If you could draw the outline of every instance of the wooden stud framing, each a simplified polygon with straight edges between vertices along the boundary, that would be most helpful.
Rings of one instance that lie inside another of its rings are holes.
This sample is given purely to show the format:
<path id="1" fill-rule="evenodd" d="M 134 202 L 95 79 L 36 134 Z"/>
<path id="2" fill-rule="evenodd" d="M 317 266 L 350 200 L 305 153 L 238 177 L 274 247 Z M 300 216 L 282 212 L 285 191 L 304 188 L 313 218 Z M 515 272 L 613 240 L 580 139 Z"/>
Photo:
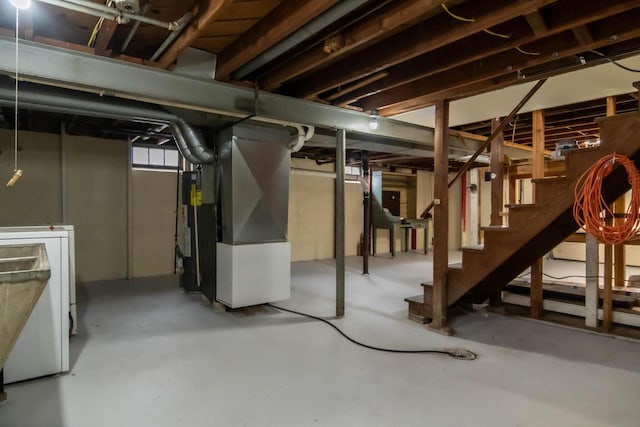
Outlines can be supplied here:
<path id="1" fill-rule="evenodd" d="M 545 141 L 544 118 L 544 112 L 541 110 L 533 111 L 533 139 L 532 143 L 533 147 L 532 166 L 532 178 L 544 178 L 544 159 Z M 536 200 L 536 196 L 535 185 L 534 183 L 533 194 L 533 204 Z"/>

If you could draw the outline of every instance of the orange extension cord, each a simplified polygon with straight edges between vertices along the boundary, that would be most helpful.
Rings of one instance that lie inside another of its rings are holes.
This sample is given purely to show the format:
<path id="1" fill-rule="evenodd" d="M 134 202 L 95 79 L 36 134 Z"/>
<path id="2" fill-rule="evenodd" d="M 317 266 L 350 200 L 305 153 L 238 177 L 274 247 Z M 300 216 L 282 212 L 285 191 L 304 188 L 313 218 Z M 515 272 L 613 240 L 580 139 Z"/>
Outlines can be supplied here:
<path id="1" fill-rule="evenodd" d="M 640 175 L 632 160 L 623 155 L 614 153 L 604 157 L 591 166 L 579 179 L 574 190 L 575 200 L 573 212 L 576 221 L 586 232 L 595 237 L 600 243 L 611 244 L 618 244 L 635 238 L 640 228 Z M 602 181 L 619 165 L 624 166 L 628 175 L 628 180 L 631 186 L 631 199 L 625 215 L 624 221 L 612 221 L 613 211 L 607 204 L 602 195 Z"/>

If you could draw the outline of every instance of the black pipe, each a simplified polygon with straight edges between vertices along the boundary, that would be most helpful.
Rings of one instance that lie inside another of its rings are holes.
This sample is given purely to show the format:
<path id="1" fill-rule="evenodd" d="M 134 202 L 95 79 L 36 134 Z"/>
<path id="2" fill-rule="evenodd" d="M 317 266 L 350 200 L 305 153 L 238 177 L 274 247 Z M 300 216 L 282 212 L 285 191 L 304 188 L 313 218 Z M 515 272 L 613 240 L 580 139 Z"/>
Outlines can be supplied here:
<path id="1" fill-rule="evenodd" d="M 363 260 L 363 274 L 369 274 L 370 228 L 370 211 L 371 203 L 369 183 L 370 174 L 368 156 L 366 152 L 362 152 L 362 159 L 363 177 L 366 182 L 366 186 L 364 188 L 364 195 L 363 200 L 364 216 L 363 225 L 364 231 L 363 236 L 363 244 L 361 249 Z"/>
<path id="2" fill-rule="evenodd" d="M 175 217 L 174 240 L 174 257 L 173 274 L 176 274 L 177 270 L 177 266 L 176 266 L 178 258 L 181 254 L 181 253 L 178 241 L 179 211 L 180 212 L 180 181 L 181 173 L 180 169 L 181 160 L 182 155 L 178 154 L 178 167 L 176 173 L 177 176 L 176 181 L 176 194 Z"/>

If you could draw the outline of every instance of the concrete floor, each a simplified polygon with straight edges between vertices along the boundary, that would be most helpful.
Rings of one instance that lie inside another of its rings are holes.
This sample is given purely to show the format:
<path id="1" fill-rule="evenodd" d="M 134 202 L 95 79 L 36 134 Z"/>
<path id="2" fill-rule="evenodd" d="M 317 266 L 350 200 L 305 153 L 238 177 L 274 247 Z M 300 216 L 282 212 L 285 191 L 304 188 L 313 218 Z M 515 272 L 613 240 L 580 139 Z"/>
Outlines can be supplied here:
<path id="1" fill-rule="evenodd" d="M 640 426 L 638 403 L 640 395 L 640 343 L 482 311 L 458 315 L 451 320 L 457 336 L 440 336 L 407 319 L 404 297 L 417 294 L 420 280 L 431 275 L 430 266 L 422 255 L 411 253 L 392 258 L 374 257 L 370 276 L 359 275 L 359 258 L 348 258 L 346 318 L 334 321 L 348 333 L 367 343 L 396 348 L 465 347 L 479 354 L 477 361 L 458 361 L 445 356 L 380 353 L 355 346 L 324 324 L 265 307 L 217 314 L 201 304 L 200 296 L 183 294 L 173 278 L 99 282 L 80 288 L 80 335 L 71 340 L 72 368 L 71 374 L 8 386 L 9 400 L 0 406 L 0 426 L 303 426 L 530 426 L 549 425 L 578 426 Z M 292 265 L 293 298 L 281 305 L 322 316 L 331 316 L 334 311 L 334 268 L 330 261 L 296 263 Z M 583 263 L 548 262 L 554 271 L 583 271 Z"/>

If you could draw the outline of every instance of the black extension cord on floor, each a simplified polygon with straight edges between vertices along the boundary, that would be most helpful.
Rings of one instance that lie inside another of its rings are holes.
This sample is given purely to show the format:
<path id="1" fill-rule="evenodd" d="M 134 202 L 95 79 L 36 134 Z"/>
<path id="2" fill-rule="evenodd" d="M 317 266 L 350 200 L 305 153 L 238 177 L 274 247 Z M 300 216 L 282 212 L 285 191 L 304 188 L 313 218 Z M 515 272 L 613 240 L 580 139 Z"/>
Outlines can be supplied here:
<path id="1" fill-rule="evenodd" d="M 269 303 L 267 305 L 278 310 L 290 313 L 320 321 L 330 326 L 343 336 L 344 338 L 357 345 L 373 350 L 385 352 L 407 354 L 436 354 L 447 355 L 455 359 L 462 360 L 475 360 L 478 356 L 471 351 L 466 349 L 446 349 L 438 350 L 434 349 L 422 350 L 404 350 L 381 348 L 362 343 L 350 337 L 334 324 L 323 318 L 300 312 L 280 307 Z"/>

